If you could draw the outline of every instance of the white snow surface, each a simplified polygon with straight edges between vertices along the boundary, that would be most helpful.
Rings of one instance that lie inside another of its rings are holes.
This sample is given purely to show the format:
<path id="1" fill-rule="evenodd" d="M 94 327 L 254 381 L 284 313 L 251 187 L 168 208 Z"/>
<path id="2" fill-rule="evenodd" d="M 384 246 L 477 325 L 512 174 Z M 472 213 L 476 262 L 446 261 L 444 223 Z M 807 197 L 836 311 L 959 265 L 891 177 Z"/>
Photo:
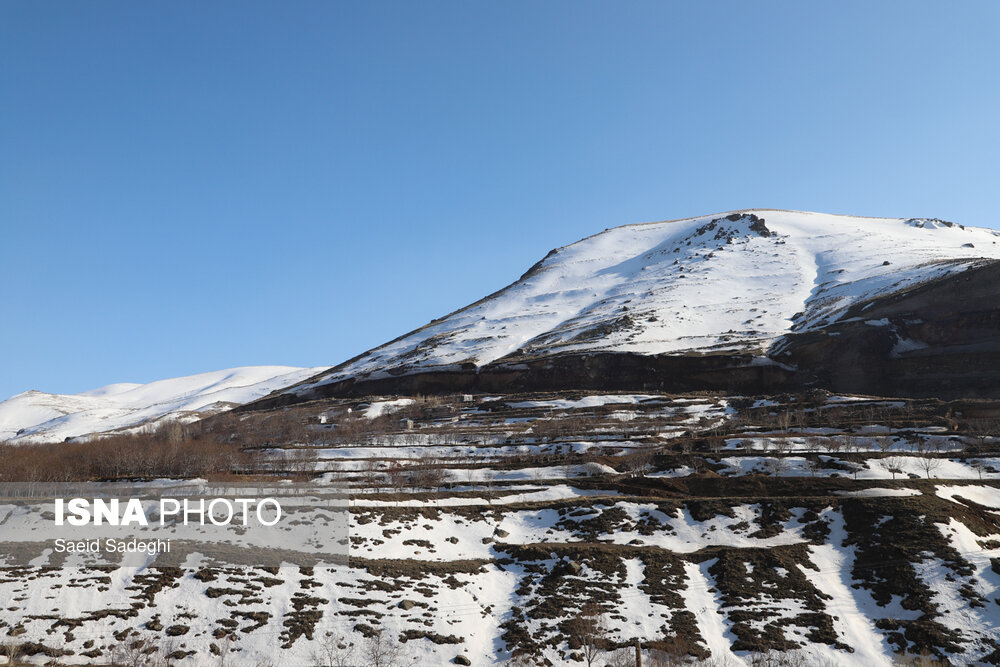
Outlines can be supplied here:
<path id="1" fill-rule="evenodd" d="M 956 497 L 967 499 L 989 508 L 1000 509 L 1000 490 L 994 487 L 970 485 L 964 485 L 962 486 L 938 486 L 936 489 L 936 495 L 943 498 L 957 502 Z"/>
<path id="2" fill-rule="evenodd" d="M 876 488 L 878 487 L 855 490 L 844 490 L 834 491 L 834 494 L 843 497 L 904 497 L 922 495 L 922 492 L 916 489 L 906 488 Z"/>
<path id="3" fill-rule="evenodd" d="M 1000 232 L 931 220 L 856 217 L 816 213 L 759 209 L 613 228 L 553 251 L 515 283 L 481 300 L 343 364 L 292 390 L 298 392 L 351 377 L 376 378 L 403 371 L 454 370 L 466 362 L 479 366 L 502 359 L 513 362 L 557 353 L 611 351 L 654 354 L 733 349 L 763 351 L 785 333 L 820 327 L 842 316 L 848 307 L 1000 258 Z M 749 216 L 763 218 L 765 230 Z"/>
<path id="4" fill-rule="evenodd" d="M 252 366 L 229 369 L 152 382 L 147 384 L 119 383 L 72 395 L 64 395 L 33 391 L 27 391 L 0 402 L 0 441 L 25 442 L 45 442 L 148 425 L 163 419 L 190 419 L 248 402 L 289 386 L 323 371 L 326 367 L 304 368 L 284 366 Z"/>
<path id="5" fill-rule="evenodd" d="M 374 402 L 365 409 L 364 414 L 366 418 L 372 419 L 395 412 L 402 408 L 415 403 L 415 399 L 395 399 L 397 400 L 378 401 Z"/>
<path id="6" fill-rule="evenodd" d="M 587 396 L 577 400 L 563 399 L 519 401 L 506 403 L 511 408 L 544 408 L 564 410 L 600 407 L 606 405 L 629 404 L 634 405 L 646 401 L 659 399 L 662 397 L 654 395 L 609 394 L 601 395 Z"/>

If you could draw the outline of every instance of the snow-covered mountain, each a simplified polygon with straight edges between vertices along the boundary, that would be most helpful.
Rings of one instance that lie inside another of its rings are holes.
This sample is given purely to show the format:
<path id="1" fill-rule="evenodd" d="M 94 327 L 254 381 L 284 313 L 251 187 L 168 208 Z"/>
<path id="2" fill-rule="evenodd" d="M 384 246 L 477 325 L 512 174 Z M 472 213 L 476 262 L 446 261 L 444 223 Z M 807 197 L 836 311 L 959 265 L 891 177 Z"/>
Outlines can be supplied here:
<path id="1" fill-rule="evenodd" d="M 1000 333 L 991 314 L 996 305 L 1000 232 L 932 219 L 868 218 L 776 210 L 751 210 L 613 228 L 551 252 L 511 285 L 479 301 L 335 367 L 304 369 L 277 366 L 241 368 L 139 385 L 118 384 L 68 397 L 31 391 L 0 402 L 0 440 L 56 440 L 148 424 L 165 417 L 192 418 L 278 393 L 257 406 L 349 393 L 468 389 L 648 388 L 665 390 L 718 389 L 755 392 L 818 385 L 841 391 L 898 394 L 900 385 L 924 394 L 954 384 L 928 356 L 945 357 L 967 383 L 951 392 L 974 396 L 1000 384 L 991 374 L 993 356 L 1000 358 Z M 915 299 L 926 288 L 944 285 L 953 289 Z M 977 274 L 979 283 L 955 286 L 953 280 Z M 842 363 L 845 350 L 852 356 L 850 364 Z"/>
<path id="2" fill-rule="evenodd" d="M 672 221 L 625 225 L 552 251 L 513 284 L 481 300 L 333 368 L 288 391 L 302 397 L 332 393 L 329 387 L 419 374 L 477 372 L 502 365 L 506 370 L 556 356 L 614 354 L 690 356 L 724 354 L 752 354 L 760 363 L 782 337 L 819 330 L 836 322 L 849 321 L 848 310 L 988 265 L 1000 257 L 1000 232 L 931 219 L 870 218 L 776 210 L 747 210 Z"/>
<path id="3" fill-rule="evenodd" d="M 158 381 L 146 384 L 120 383 L 73 395 L 63 395 L 32 391 L 22 393 L 0 402 L 0 439 L 16 442 L 43 441 L 60 441 L 66 438 L 150 425 L 165 419 L 191 420 L 256 399 L 321 372 L 325 367 L 303 368 L 283 366 L 255 366 L 236 368 Z"/>

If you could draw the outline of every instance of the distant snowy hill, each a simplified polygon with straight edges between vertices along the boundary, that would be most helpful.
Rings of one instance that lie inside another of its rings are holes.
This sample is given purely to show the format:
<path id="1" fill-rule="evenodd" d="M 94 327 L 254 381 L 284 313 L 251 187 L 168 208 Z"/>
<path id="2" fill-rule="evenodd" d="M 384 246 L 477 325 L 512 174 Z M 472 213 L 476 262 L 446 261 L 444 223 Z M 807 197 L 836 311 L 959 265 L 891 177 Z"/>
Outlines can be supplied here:
<path id="1" fill-rule="evenodd" d="M 120 383 L 73 395 L 50 394 L 38 391 L 27 391 L 0 402 L 0 439 L 16 442 L 45 441 L 60 441 L 66 438 L 149 425 L 164 419 L 192 419 L 256 399 L 321 372 L 325 367 L 303 368 L 283 366 L 255 366 L 237 368 L 163 380 L 145 384 Z"/>
<path id="2" fill-rule="evenodd" d="M 748 210 L 673 221 L 628 225 L 608 230 L 553 251 L 511 285 L 479 301 L 342 364 L 288 391 L 299 398 L 337 392 L 329 388 L 429 373 L 477 373 L 501 367 L 507 371 L 557 356 L 615 354 L 689 356 L 748 353 L 763 361 L 783 336 L 807 333 L 850 320 L 847 311 L 982 267 L 1000 258 L 1000 232 L 931 219 L 885 219 L 773 210 Z M 894 334 L 900 350 L 922 344 L 903 339 L 897 330 Z"/>

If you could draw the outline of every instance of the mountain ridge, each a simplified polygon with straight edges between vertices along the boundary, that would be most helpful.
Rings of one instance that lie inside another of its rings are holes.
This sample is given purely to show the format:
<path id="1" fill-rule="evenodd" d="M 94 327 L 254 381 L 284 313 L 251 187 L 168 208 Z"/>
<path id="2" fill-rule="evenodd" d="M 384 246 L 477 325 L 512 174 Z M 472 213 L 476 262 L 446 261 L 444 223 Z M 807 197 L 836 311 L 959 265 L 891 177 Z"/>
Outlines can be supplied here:
<path id="1" fill-rule="evenodd" d="M 750 355 L 750 365 L 788 364 L 769 355 L 774 346 L 787 349 L 786 336 L 823 329 L 844 320 L 851 307 L 906 293 L 919 286 L 945 281 L 1000 260 L 999 232 L 928 218 L 876 218 L 771 209 L 750 209 L 666 221 L 637 223 L 611 228 L 551 251 L 510 285 L 340 364 L 307 381 L 285 390 L 282 398 L 271 403 L 366 391 L 447 391 L 449 382 L 420 382 L 402 378 L 452 375 L 454 389 L 493 388 L 493 383 L 471 382 L 462 376 L 516 371 L 515 365 L 582 355 L 591 357 L 626 354 L 647 358 L 666 356 Z M 628 387 L 650 386 L 646 377 Z M 541 385 L 527 380 L 525 389 Z M 809 382 L 801 377 L 790 384 Z"/>
<path id="2" fill-rule="evenodd" d="M 0 402 L 0 441 L 29 442 L 61 440 L 101 433 L 150 427 L 164 420 L 190 421 L 255 399 L 311 376 L 324 367 L 303 368 L 284 366 L 250 366 L 203 373 L 142 384 L 132 383 L 117 383 L 74 394 L 64 395 L 32 390 L 20 393 Z"/>

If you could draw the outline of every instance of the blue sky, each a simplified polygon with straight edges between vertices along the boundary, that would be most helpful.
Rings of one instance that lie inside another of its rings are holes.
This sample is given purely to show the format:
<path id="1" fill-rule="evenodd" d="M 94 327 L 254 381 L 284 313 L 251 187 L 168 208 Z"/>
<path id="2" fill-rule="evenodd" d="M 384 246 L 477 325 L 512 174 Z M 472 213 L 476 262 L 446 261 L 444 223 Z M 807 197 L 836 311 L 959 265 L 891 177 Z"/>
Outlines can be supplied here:
<path id="1" fill-rule="evenodd" d="M 610 226 L 752 207 L 786 208 L 867 215 L 939 217 L 973 225 L 995 226 L 1000 165 L 1000 91 L 995 36 L 1000 33 L 1000 2 L 461 2 L 6 2 L 0 3 L 0 281 L 0 397 L 30 389 L 71 393 L 118 381 L 146 381 L 241 365 L 337 363 L 502 287 L 551 249 Z"/>

